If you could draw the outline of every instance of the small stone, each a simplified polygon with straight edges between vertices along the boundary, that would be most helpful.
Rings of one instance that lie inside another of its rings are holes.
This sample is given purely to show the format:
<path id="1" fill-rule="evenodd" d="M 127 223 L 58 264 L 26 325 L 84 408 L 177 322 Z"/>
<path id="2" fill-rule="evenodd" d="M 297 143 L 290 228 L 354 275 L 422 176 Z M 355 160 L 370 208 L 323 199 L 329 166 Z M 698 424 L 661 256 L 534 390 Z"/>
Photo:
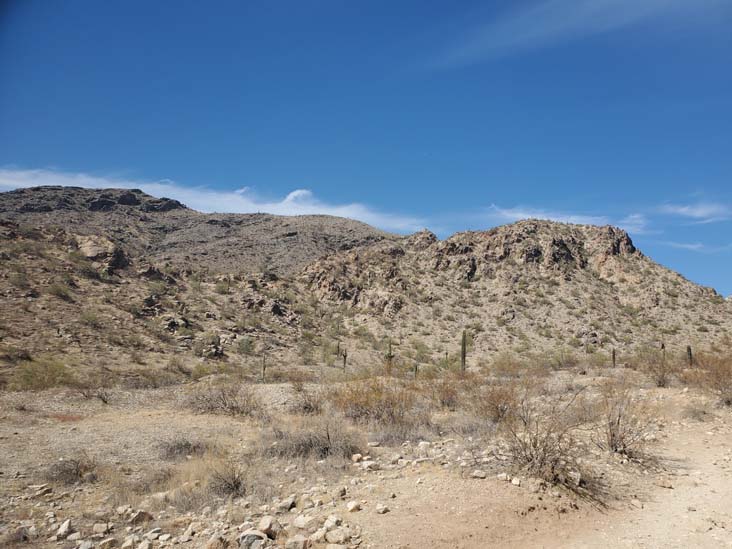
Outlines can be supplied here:
<path id="1" fill-rule="evenodd" d="M 303 515 L 299 515 L 293 520 L 292 525 L 293 527 L 303 530 L 308 530 L 312 529 L 314 530 L 317 526 L 317 520 L 315 517 Z"/>
<path id="2" fill-rule="evenodd" d="M 64 539 L 72 533 L 72 529 L 70 519 L 66 519 L 60 526 L 57 531 L 55 535 L 57 539 Z"/>
<path id="3" fill-rule="evenodd" d="M 362 454 L 356 453 L 351 456 L 351 460 L 353 463 L 357 463 L 361 461 L 363 458 Z"/>
<path id="4" fill-rule="evenodd" d="M 498 473 L 496 477 L 499 480 L 507 482 L 511 480 L 511 478 L 507 473 L 503 472 L 502 473 Z"/>
<path id="5" fill-rule="evenodd" d="M 325 537 L 327 542 L 332 543 L 339 544 L 343 544 L 348 541 L 348 537 L 344 528 L 339 527 L 327 533 Z"/>
<path id="6" fill-rule="evenodd" d="M 106 538 L 99 543 L 99 548 L 101 549 L 105 549 L 115 547 L 117 546 L 117 540 L 114 538 Z"/>
<path id="7" fill-rule="evenodd" d="M 361 506 L 359 502 L 355 500 L 354 500 L 347 502 L 346 507 L 348 512 L 357 512 L 361 510 Z"/>
<path id="8" fill-rule="evenodd" d="M 268 538 L 266 534 L 258 530 L 250 529 L 240 533 L 237 539 L 240 549 L 249 549 L 261 547 Z"/>
<path id="9" fill-rule="evenodd" d="M 257 530 L 264 533 L 268 537 L 272 539 L 276 538 L 282 530 L 282 527 L 275 517 L 268 515 L 261 518 L 259 522 Z"/>
<path id="10" fill-rule="evenodd" d="M 388 506 L 381 504 L 377 504 L 376 508 L 376 512 L 379 514 L 385 514 L 389 512 L 390 510 Z"/>
<path id="11" fill-rule="evenodd" d="M 142 510 L 137 510 L 139 511 L 134 512 L 132 516 L 130 517 L 129 522 L 131 524 L 139 524 L 151 521 L 153 518 L 151 514 L 147 512 Z"/>
<path id="12" fill-rule="evenodd" d="M 520 487 L 521 485 L 521 480 L 518 478 L 514 477 L 511 481 L 511 484 L 515 486 Z"/>
<path id="13" fill-rule="evenodd" d="M 310 541 L 305 537 L 299 534 L 290 538 L 286 541 L 285 548 L 288 549 L 308 549 L 310 546 Z"/>
<path id="14" fill-rule="evenodd" d="M 69 541 L 77 541 L 81 540 L 82 536 L 80 532 L 75 532 L 70 534 L 65 538 Z"/>
<path id="15" fill-rule="evenodd" d="M 227 545 L 226 540 L 222 536 L 218 534 L 214 534 L 205 544 L 204 549 L 226 549 Z"/>
<path id="16" fill-rule="evenodd" d="M 93 549 L 94 546 L 92 542 L 88 540 L 84 541 L 79 545 L 77 549 Z"/>
<path id="17" fill-rule="evenodd" d="M 484 479 L 488 476 L 487 475 L 484 471 L 480 470 L 475 470 L 471 473 L 471 477 L 477 479 Z"/>
<path id="18" fill-rule="evenodd" d="M 109 532 L 110 528 L 109 524 L 105 523 L 95 523 L 92 528 L 93 533 L 96 534 L 105 534 Z"/>

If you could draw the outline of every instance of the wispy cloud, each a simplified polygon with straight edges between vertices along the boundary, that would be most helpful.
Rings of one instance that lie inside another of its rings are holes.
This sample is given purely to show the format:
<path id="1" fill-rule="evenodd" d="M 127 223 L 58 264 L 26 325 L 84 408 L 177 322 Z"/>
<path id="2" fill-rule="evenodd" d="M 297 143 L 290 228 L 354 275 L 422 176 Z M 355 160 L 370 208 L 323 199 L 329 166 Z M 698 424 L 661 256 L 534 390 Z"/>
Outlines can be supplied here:
<path id="1" fill-rule="evenodd" d="M 230 192 L 203 187 L 188 187 L 169 180 L 149 181 L 75 173 L 44 169 L 38 170 L 0 169 L 0 190 L 7 190 L 44 185 L 74 186 L 92 188 L 138 188 L 153 196 L 174 198 L 194 209 L 205 212 L 249 213 L 262 212 L 280 215 L 299 215 L 322 214 L 345 217 L 362 221 L 385 230 L 401 232 L 412 232 L 425 227 L 424 221 L 412 216 L 380 211 L 360 203 L 334 204 L 322 201 L 308 189 L 295 189 L 283 198 L 273 200 L 262 198 L 246 187 Z"/>
<path id="2" fill-rule="evenodd" d="M 732 206 L 716 203 L 707 203 L 701 202 L 693 204 L 666 204 L 658 208 L 662 213 L 684 217 L 692 219 L 701 224 L 732 220 Z"/>
<path id="3" fill-rule="evenodd" d="M 472 64 L 490 58 L 618 30 L 661 17 L 684 17 L 688 19 L 690 15 L 703 14 L 716 7 L 725 5 L 725 0 L 543 0 L 530 3 L 517 3 L 522 7 L 511 10 L 495 19 L 472 29 L 462 38 L 451 45 L 438 59 L 438 65 L 446 67 Z"/>
<path id="4" fill-rule="evenodd" d="M 541 219 L 573 224 L 594 225 L 613 225 L 624 229 L 631 233 L 640 234 L 648 232 L 649 222 L 645 215 L 637 213 L 631 214 L 619 219 L 615 219 L 602 215 L 592 215 L 562 212 L 522 206 L 504 208 L 493 204 L 486 210 L 486 217 L 492 221 L 508 223 L 526 219 Z"/>
<path id="5" fill-rule="evenodd" d="M 708 254 L 712 254 L 732 251 L 732 244 L 724 245 L 710 245 L 698 242 L 691 243 L 672 241 L 661 241 L 659 244 L 677 249 Z"/>

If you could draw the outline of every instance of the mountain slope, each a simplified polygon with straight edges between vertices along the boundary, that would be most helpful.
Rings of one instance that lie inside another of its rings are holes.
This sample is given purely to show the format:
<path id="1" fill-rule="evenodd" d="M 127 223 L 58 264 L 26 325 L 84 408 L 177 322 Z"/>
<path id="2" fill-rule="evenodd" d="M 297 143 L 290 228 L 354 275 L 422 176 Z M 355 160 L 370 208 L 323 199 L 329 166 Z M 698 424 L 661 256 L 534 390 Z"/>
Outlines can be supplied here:
<path id="1" fill-rule="evenodd" d="M 345 349 L 347 369 L 384 367 L 384 354 L 391 352 L 394 367 L 407 369 L 457 367 L 462 330 L 469 336 L 468 365 L 477 368 L 509 354 L 544 366 L 574 354 L 607 364 L 612 348 L 623 362 L 645 346 L 680 354 L 690 345 L 696 350 L 731 340 L 732 303 L 657 264 L 637 250 L 626 232 L 616 228 L 572 225 L 541 221 L 524 221 L 486 231 L 460 233 L 441 241 L 427 231 L 400 238 L 353 221 L 320 216 L 290 218 L 265 215 L 201 214 L 179 204 L 132 191 L 42 188 L 0 194 L 0 363 L 0 385 L 28 360 L 59 360 L 83 371 L 104 368 L 108 375 L 148 384 L 151 371 L 170 381 L 223 368 L 242 368 L 254 376 L 265 356 L 275 376 L 279 369 L 306 367 L 307 375 L 319 375 L 342 363 Z"/>
<path id="2" fill-rule="evenodd" d="M 269 271 L 280 275 L 293 273 L 320 256 L 381 240 L 398 238 L 357 221 L 322 215 L 286 217 L 266 214 L 204 214 L 190 209 L 175 200 L 152 197 L 138 190 L 116 189 L 99 190 L 70 187 L 39 187 L 0 193 L 0 219 L 37 227 L 59 226 L 68 232 L 85 236 L 94 235 L 104 236 L 123 248 L 128 255 L 173 268 L 185 267 L 217 273 L 252 272 Z"/>

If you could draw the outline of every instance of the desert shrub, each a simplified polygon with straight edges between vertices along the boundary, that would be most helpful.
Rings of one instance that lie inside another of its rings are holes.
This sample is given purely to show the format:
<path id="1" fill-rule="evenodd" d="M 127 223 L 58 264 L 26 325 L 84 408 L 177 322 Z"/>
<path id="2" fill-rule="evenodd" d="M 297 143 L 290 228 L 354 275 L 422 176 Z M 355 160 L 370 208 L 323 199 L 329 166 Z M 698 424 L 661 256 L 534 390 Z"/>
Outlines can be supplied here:
<path id="1" fill-rule="evenodd" d="M 216 495 L 226 497 L 241 497 L 247 495 L 247 485 L 244 470 L 240 465 L 232 461 L 225 461 L 213 468 L 208 479 L 208 487 L 211 492 Z"/>
<path id="2" fill-rule="evenodd" d="M 247 385 L 235 386 L 222 386 L 198 388 L 188 397 L 187 406 L 197 413 L 221 414 L 235 416 L 261 417 L 264 412 L 262 404 L 253 388 Z"/>
<path id="3" fill-rule="evenodd" d="M 678 364 L 671 358 L 666 356 L 666 353 L 661 350 L 650 348 L 643 348 L 638 350 L 635 356 L 631 358 L 631 366 L 646 373 L 657 387 L 662 388 L 669 386 L 674 376 L 679 370 Z"/>
<path id="4" fill-rule="evenodd" d="M 517 387 L 515 383 L 508 383 L 506 384 L 496 384 L 484 386 L 480 388 L 475 397 L 471 402 L 470 409 L 475 416 L 482 419 L 486 419 L 494 424 L 500 424 L 516 407 L 518 402 L 517 393 Z"/>
<path id="5" fill-rule="evenodd" d="M 20 362 L 33 360 L 29 350 L 22 348 L 4 344 L 0 344 L 0 359 L 13 364 Z"/>
<path id="6" fill-rule="evenodd" d="M 538 391 L 536 387 L 527 386 L 521 389 L 516 405 L 509 413 L 504 423 L 510 455 L 514 464 L 521 468 L 529 474 L 555 485 L 560 485 L 576 493 L 586 496 L 594 497 L 599 488 L 593 476 L 580 459 L 584 452 L 584 448 L 578 436 L 578 431 L 583 425 L 581 417 L 574 408 L 578 401 L 578 393 L 564 398 L 555 398 L 548 402 L 543 402 L 537 397 Z"/>
<path id="7" fill-rule="evenodd" d="M 305 458 L 324 459 L 330 457 L 348 459 L 354 454 L 360 452 L 362 444 L 358 435 L 341 421 L 330 418 L 322 418 L 308 422 L 301 426 L 286 429 L 274 428 L 267 439 L 269 443 L 265 450 L 265 455 L 289 459 L 298 458 Z"/>
<path id="8" fill-rule="evenodd" d="M 697 357 L 698 363 L 701 369 L 700 381 L 702 386 L 719 397 L 722 403 L 727 406 L 732 406 L 732 356 L 712 355 L 705 354 Z"/>
<path id="9" fill-rule="evenodd" d="M 190 439 L 182 435 L 180 435 L 172 439 L 164 441 L 159 444 L 160 453 L 162 459 L 171 460 L 185 458 L 189 456 L 200 456 L 206 453 L 209 449 L 209 445 L 204 442 Z"/>
<path id="10" fill-rule="evenodd" d="M 302 382 L 294 381 L 292 385 L 294 401 L 289 409 L 294 413 L 304 415 L 316 415 L 322 413 L 322 396 L 318 391 L 314 391 L 306 388 Z"/>
<path id="11" fill-rule="evenodd" d="M 192 377 L 192 371 L 186 366 L 181 358 L 177 356 L 171 356 L 166 365 L 165 368 L 168 371 L 188 377 Z"/>
<path id="12" fill-rule="evenodd" d="M 52 283 L 48 288 L 48 294 L 67 302 L 73 302 L 73 296 L 71 290 L 68 285 L 60 283 Z"/>
<path id="13" fill-rule="evenodd" d="M 458 408 L 462 388 L 460 382 L 451 376 L 447 376 L 435 380 L 429 384 L 430 394 L 433 401 L 441 408 L 453 411 Z"/>
<path id="14" fill-rule="evenodd" d="M 12 373 L 10 385 L 13 390 L 43 390 L 55 387 L 68 385 L 72 380 L 70 372 L 66 365 L 56 359 L 50 358 L 39 358 L 32 361 L 26 361 L 19 364 Z"/>
<path id="15" fill-rule="evenodd" d="M 387 383 L 379 379 L 370 379 L 363 382 L 356 382 L 339 386 L 326 395 L 333 406 L 355 422 L 371 426 L 378 430 L 377 434 L 383 442 L 400 442 L 418 435 L 431 425 L 431 417 L 428 409 L 418 392 L 395 382 Z"/>
<path id="16" fill-rule="evenodd" d="M 80 314 L 80 318 L 81 322 L 92 328 L 98 329 L 103 326 L 102 322 L 97 314 L 93 311 L 89 310 L 85 310 Z"/>
<path id="17" fill-rule="evenodd" d="M 567 369 L 575 367 L 579 364 L 580 360 L 574 351 L 568 348 L 560 348 L 551 355 L 550 359 L 550 363 L 553 369 L 557 370 L 562 369 Z"/>
<path id="18" fill-rule="evenodd" d="M 44 474 L 45 479 L 52 482 L 56 482 L 69 485 L 84 482 L 94 482 L 96 478 L 97 463 L 86 454 L 83 453 L 73 458 L 62 459 L 50 465 L 46 470 Z"/>
<path id="19" fill-rule="evenodd" d="M 498 354 L 493 360 L 490 367 L 491 374 L 501 377 L 519 377 L 525 365 L 519 357 L 512 353 L 504 351 Z"/>
<path id="20" fill-rule="evenodd" d="M 598 406 L 599 423 L 594 438 L 597 445 L 602 449 L 630 457 L 638 457 L 641 453 L 647 437 L 650 433 L 652 428 L 652 417 L 647 406 L 634 395 L 632 388 L 625 380 L 607 382 L 601 389 L 601 396 Z"/>
<path id="21" fill-rule="evenodd" d="M 69 385 L 77 390 L 82 397 L 88 400 L 95 398 L 105 404 L 109 404 L 111 398 L 111 394 L 108 388 L 104 386 L 99 380 L 95 381 L 94 378 L 90 379 L 82 379 L 84 380 L 74 379 Z"/>
<path id="22" fill-rule="evenodd" d="M 238 353 L 245 356 L 250 356 L 254 351 L 254 341 L 250 336 L 245 336 L 237 339 L 236 348 Z"/>
<path id="23" fill-rule="evenodd" d="M 230 293 L 231 284 L 229 280 L 224 279 L 216 282 L 214 290 L 218 294 L 222 295 L 226 295 Z"/>

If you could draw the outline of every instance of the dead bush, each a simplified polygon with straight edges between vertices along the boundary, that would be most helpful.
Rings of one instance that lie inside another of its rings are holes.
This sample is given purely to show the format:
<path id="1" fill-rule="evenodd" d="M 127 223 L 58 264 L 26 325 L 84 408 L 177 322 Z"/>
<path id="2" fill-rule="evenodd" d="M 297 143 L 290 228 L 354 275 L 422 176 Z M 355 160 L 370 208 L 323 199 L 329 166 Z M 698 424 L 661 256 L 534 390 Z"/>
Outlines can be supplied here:
<path id="1" fill-rule="evenodd" d="M 295 428 L 284 429 L 274 428 L 265 442 L 266 446 L 265 455 L 289 459 L 300 458 L 306 458 L 323 459 L 331 457 L 348 459 L 355 453 L 359 453 L 363 446 L 359 436 L 342 422 L 331 418 L 323 418 Z"/>
<path id="2" fill-rule="evenodd" d="M 500 377 L 519 377 L 526 364 L 515 354 L 504 351 L 497 355 L 493 360 L 490 367 L 490 370 L 493 375 Z"/>
<path id="3" fill-rule="evenodd" d="M 517 405 L 518 401 L 517 394 L 517 386 L 514 382 L 505 384 L 494 384 L 481 387 L 472 401 L 470 407 L 471 412 L 479 418 L 486 419 L 496 425 L 501 423 Z"/>
<path id="4" fill-rule="evenodd" d="M 224 385 L 196 389 L 189 397 L 186 405 L 196 413 L 221 414 L 235 416 L 262 417 L 264 409 L 261 402 L 253 388 L 247 385 Z"/>
<path id="5" fill-rule="evenodd" d="M 401 385 L 395 379 L 389 384 L 380 379 L 370 379 L 365 381 L 340 385 L 329 393 L 327 397 L 333 406 L 347 417 L 358 423 L 371 426 L 374 430 L 374 434 L 384 443 L 399 442 L 420 436 L 431 426 L 431 415 L 427 404 L 417 391 Z"/>
<path id="6" fill-rule="evenodd" d="M 557 397 L 548 402 L 541 402 L 534 387 L 522 389 L 516 404 L 506 419 L 505 424 L 510 454 L 513 462 L 529 474 L 555 485 L 560 485 L 580 495 L 594 499 L 600 495 L 599 485 L 590 470 L 581 462 L 581 457 L 584 453 L 584 447 L 577 435 L 579 430 L 583 425 L 577 418 L 581 416 L 573 408 L 578 403 L 578 393 L 565 398 Z"/>
<path id="7" fill-rule="evenodd" d="M 431 395 L 432 400 L 441 408 L 454 411 L 458 408 L 461 393 L 464 388 L 460 382 L 451 376 L 447 376 L 435 380 L 428 385 Z"/>
<path id="8" fill-rule="evenodd" d="M 244 470 L 240 465 L 229 460 L 227 460 L 213 467 L 208 480 L 208 487 L 211 492 L 217 496 L 230 497 L 244 497 L 247 493 L 247 484 Z"/>
<path id="9" fill-rule="evenodd" d="M 701 379 L 702 386 L 719 397 L 721 402 L 726 406 L 732 406 L 732 356 L 710 355 L 701 355 L 697 360 L 702 372 Z"/>
<path id="10" fill-rule="evenodd" d="M 173 460 L 184 458 L 191 456 L 200 456 L 204 454 L 210 449 L 208 443 L 190 439 L 182 435 L 180 435 L 172 439 L 159 443 L 160 454 L 162 459 Z"/>
<path id="11" fill-rule="evenodd" d="M 636 397 L 631 386 L 624 380 L 607 382 L 601 389 L 601 395 L 598 407 L 599 422 L 594 438 L 597 445 L 602 449 L 630 457 L 639 457 L 645 444 L 647 437 L 652 432 L 653 419 L 648 407 Z"/>
<path id="12" fill-rule="evenodd" d="M 92 482 L 96 481 L 96 472 L 97 466 L 96 462 L 85 453 L 83 453 L 74 458 L 62 459 L 54 463 L 48 467 L 44 475 L 45 479 L 49 481 L 69 485 L 84 482 Z"/>
<path id="13" fill-rule="evenodd" d="M 319 391 L 309 389 L 305 387 L 303 383 L 299 382 L 292 382 L 292 388 L 294 397 L 294 401 L 290 408 L 291 412 L 300 415 L 319 415 L 322 411 L 322 396 Z"/>
<path id="14" fill-rule="evenodd" d="M 662 350 L 647 348 L 641 348 L 631 360 L 631 365 L 637 369 L 644 372 L 649 376 L 656 387 L 662 388 L 669 387 L 673 378 L 679 371 L 679 365 Z"/>

